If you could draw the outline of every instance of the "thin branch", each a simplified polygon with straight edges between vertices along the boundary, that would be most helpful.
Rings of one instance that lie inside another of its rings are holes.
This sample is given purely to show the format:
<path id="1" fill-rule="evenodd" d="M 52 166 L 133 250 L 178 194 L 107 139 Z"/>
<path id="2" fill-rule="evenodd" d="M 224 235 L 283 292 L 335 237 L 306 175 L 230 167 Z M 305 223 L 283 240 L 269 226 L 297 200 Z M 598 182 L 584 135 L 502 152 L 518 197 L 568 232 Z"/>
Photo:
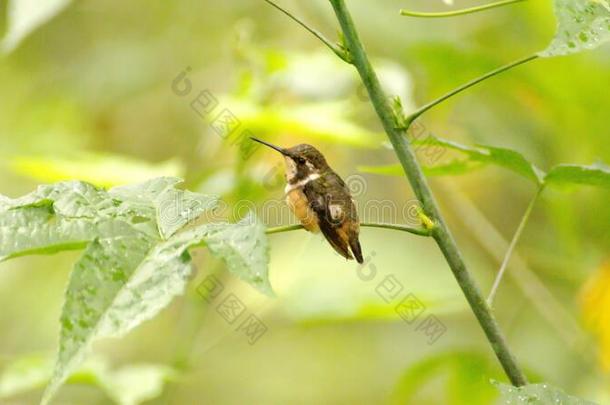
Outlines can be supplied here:
<path id="1" fill-rule="evenodd" d="M 426 111 L 448 99 L 477 84 L 501 73 L 538 58 L 538 54 L 536 54 L 518 60 L 503 66 L 464 84 L 458 87 L 444 95 L 434 100 L 423 106 L 407 117 L 407 122 L 411 123 Z"/>
<path id="2" fill-rule="evenodd" d="M 487 299 L 487 304 L 491 307 L 499 286 L 516 245 L 523 231 L 532 211 L 535 204 L 543 188 L 539 188 L 529 204 L 512 239 L 503 260 L 494 282 L 491 290 Z"/>
<path id="3" fill-rule="evenodd" d="M 571 348 L 582 347 L 587 338 L 572 314 L 550 291 L 536 274 L 519 255 L 519 252 L 514 252 L 511 259 L 512 269 L 507 274 L 523 293 L 533 307 L 537 309 L 542 316 L 553 327 L 556 332 Z M 447 207 L 454 212 L 455 216 L 464 228 L 473 235 L 478 242 L 498 263 L 502 262 L 509 245 L 510 241 L 505 240 L 503 236 L 470 199 L 463 190 L 453 184 L 445 183 L 442 190 L 443 194 L 447 195 Z M 590 353 L 583 353 L 579 350 L 574 352 L 583 357 L 590 357 Z"/>
<path id="4" fill-rule="evenodd" d="M 444 255 L 457 281 L 469 303 L 498 359 L 510 380 L 514 385 L 518 386 L 527 384 L 527 379 L 517 364 L 497 323 L 491 311 L 472 276 L 467 269 L 461 254 L 452 235 L 446 225 L 413 151 L 407 139 L 399 129 L 395 128 L 395 116 L 360 40 L 350 14 L 343 0 L 330 0 L 343 32 L 346 44 L 353 64 L 357 69 L 368 92 L 369 97 L 392 144 L 395 152 L 411 185 L 423 208 L 424 213 L 435 221 L 436 225 L 432 234 L 440 249 Z"/>
<path id="5" fill-rule="evenodd" d="M 505 0 L 497 2 L 479 6 L 464 9 L 445 12 L 418 12 L 401 9 L 400 12 L 401 15 L 406 16 L 426 18 L 439 18 L 457 16 L 463 15 L 470 14 L 495 8 L 516 3 L 526 1 L 524 0 Z"/>
<path id="6" fill-rule="evenodd" d="M 379 223 L 360 223 L 360 227 L 367 227 L 387 229 L 395 230 L 409 233 L 421 236 L 431 236 L 431 231 L 421 228 L 415 228 L 407 226 L 395 224 Z M 267 229 L 266 234 L 272 234 L 291 231 L 302 229 L 304 229 L 302 225 L 290 225 L 286 226 L 280 226 Z"/>
<path id="7" fill-rule="evenodd" d="M 306 23 L 302 20 L 291 13 L 274 2 L 270 0 L 263 0 L 289 17 L 321 41 L 339 57 L 346 62 L 350 63 L 349 59 L 344 49 L 343 49 L 336 44 L 332 42 L 328 39 L 321 33 L 315 29 L 311 27 Z"/>

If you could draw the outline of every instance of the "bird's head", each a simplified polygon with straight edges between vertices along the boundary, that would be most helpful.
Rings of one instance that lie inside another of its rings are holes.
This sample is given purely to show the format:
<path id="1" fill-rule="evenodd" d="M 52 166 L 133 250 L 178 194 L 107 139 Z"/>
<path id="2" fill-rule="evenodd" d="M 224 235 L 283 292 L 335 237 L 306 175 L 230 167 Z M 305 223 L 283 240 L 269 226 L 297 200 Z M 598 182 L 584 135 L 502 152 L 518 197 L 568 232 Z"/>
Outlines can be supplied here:
<path id="1" fill-rule="evenodd" d="M 306 179 L 314 174 L 322 174 L 328 167 L 326 160 L 322 154 L 314 147 L 308 144 L 300 144 L 290 148 L 283 148 L 278 146 L 256 138 L 250 138 L 253 140 L 271 148 L 281 153 L 284 157 L 286 166 L 286 178 L 289 183 L 294 183 Z"/>

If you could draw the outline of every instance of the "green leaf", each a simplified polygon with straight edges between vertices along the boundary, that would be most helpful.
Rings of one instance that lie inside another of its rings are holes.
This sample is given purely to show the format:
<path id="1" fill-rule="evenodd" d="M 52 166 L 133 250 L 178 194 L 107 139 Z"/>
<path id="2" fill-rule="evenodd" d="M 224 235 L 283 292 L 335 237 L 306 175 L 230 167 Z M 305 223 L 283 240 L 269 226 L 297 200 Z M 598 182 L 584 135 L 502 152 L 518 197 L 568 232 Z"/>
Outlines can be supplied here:
<path id="1" fill-rule="evenodd" d="M 426 175 L 431 176 L 460 175 L 465 174 L 482 167 L 482 163 L 466 160 L 455 159 L 447 163 L 431 166 L 423 166 L 423 170 Z M 393 176 L 404 176 L 404 170 L 400 164 L 392 164 L 394 165 L 374 166 L 359 166 L 358 170 L 365 173 Z"/>
<path id="2" fill-rule="evenodd" d="M 410 367 L 401 377 L 391 398 L 391 404 L 415 403 L 417 399 L 421 399 L 421 392 L 425 392 L 424 387 L 431 385 L 440 380 L 444 382 L 444 391 L 440 394 L 438 389 L 434 390 L 435 398 L 425 398 L 434 403 L 445 403 L 449 405 L 459 405 L 463 404 L 478 405 L 486 405 L 492 403 L 497 393 L 489 383 L 489 377 L 500 378 L 501 376 L 494 364 L 487 357 L 475 352 L 459 351 L 439 354 L 426 358 Z"/>
<path id="3" fill-rule="evenodd" d="M 216 205 L 217 200 L 212 197 L 176 189 L 175 185 L 182 181 L 177 178 L 158 178 L 137 185 L 117 187 L 107 191 L 82 182 L 67 182 L 41 186 L 34 192 L 17 199 L 0 197 L 0 259 L 35 253 L 49 253 L 70 248 L 86 248 L 71 274 L 61 318 L 59 351 L 52 377 L 43 397 L 43 403 L 48 403 L 58 388 L 81 364 L 93 341 L 105 337 L 120 336 L 159 313 L 175 296 L 182 294 L 192 270 L 191 258 L 187 249 L 202 244 L 226 262 L 229 270 L 264 293 L 272 294 L 268 276 L 268 246 L 264 227 L 252 213 L 237 224 L 215 223 L 200 225 L 182 233 L 175 234 L 192 220 Z"/>
<path id="4" fill-rule="evenodd" d="M 110 190 L 110 195 L 124 200 L 136 205 L 143 210 L 143 215 L 151 215 L 145 213 L 149 209 L 154 210 L 158 228 L 162 238 L 166 239 L 170 237 L 187 224 L 197 218 L 204 212 L 215 208 L 218 202 L 216 197 L 174 189 L 176 185 L 182 182 L 180 178 L 162 177 L 141 184 L 117 187 Z"/>
<path id="5" fill-rule="evenodd" d="M 266 294 L 272 295 L 267 273 L 268 251 L 265 229 L 252 214 L 236 224 L 220 223 L 204 224 L 177 235 L 155 246 L 142 234 L 134 234 L 127 228 L 125 234 L 92 242 L 72 273 L 61 318 L 60 350 L 53 378 L 45 393 L 43 403 L 47 403 L 56 390 L 81 361 L 93 341 L 99 338 L 121 336 L 148 319 L 153 317 L 171 302 L 174 297 L 183 293 L 191 271 L 191 258 L 187 251 L 190 247 L 205 244 L 211 252 L 226 261 L 228 269 Z"/>
<path id="6" fill-rule="evenodd" d="M 7 32 L 0 45 L 3 52 L 8 53 L 17 47 L 23 39 L 40 26 L 52 18 L 64 9 L 70 2 L 70 0 L 9 0 L 8 7 L 8 27 Z"/>
<path id="7" fill-rule="evenodd" d="M 569 395 L 564 392 L 560 389 L 547 384 L 531 384 L 520 387 L 515 387 L 510 385 L 494 382 L 501 393 L 501 404 L 522 405 L 546 405 L 550 404 L 573 405 L 595 405 L 595 403 Z"/>
<path id="8" fill-rule="evenodd" d="M 3 370 L 0 380 L 0 398 L 4 399 L 30 390 L 39 388 L 44 386 L 50 377 L 53 364 L 52 358 L 38 355 L 27 355 L 10 362 Z"/>
<path id="9" fill-rule="evenodd" d="M 483 145 L 478 145 L 474 147 L 465 146 L 455 142 L 430 136 L 423 141 L 423 145 L 433 145 L 440 146 L 466 154 L 469 158 L 472 161 L 484 164 L 492 164 L 503 167 L 540 184 L 542 180 L 543 172 L 533 164 L 528 161 L 523 155 L 516 151 L 509 149 Z"/>
<path id="10" fill-rule="evenodd" d="M 610 2 L 606 0 L 554 0 L 554 8 L 558 23 L 556 34 L 549 46 L 537 55 L 543 57 L 550 57 L 570 54 L 593 49 L 610 40 Z"/>
<path id="11" fill-rule="evenodd" d="M 98 376 L 100 386 L 106 391 L 107 395 L 120 405 L 137 405 L 158 397 L 162 394 L 165 381 L 171 378 L 176 373 L 170 368 L 165 366 L 150 364 L 142 364 L 140 365 L 129 365 L 112 372 L 106 372 L 102 377 Z"/>
<path id="12" fill-rule="evenodd" d="M 95 225 L 91 222 L 86 220 L 67 218 L 56 218 L 51 207 L 28 207 L 16 210 L 11 210 L 0 213 L 0 262 L 16 257 L 33 254 L 50 254 L 65 250 L 78 249 L 83 249 L 95 233 Z"/>
<path id="13" fill-rule="evenodd" d="M 464 155 L 464 159 L 454 159 L 446 163 L 424 167 L 424 170 L 431 175 L 452 175 L 463 174 L 487 164 L 491 164 L 505 168 L 518 174 L 541 185 L 544 177 L 544 173 L 520 153 L 510 149 L 481 145 L 474 147 L 463 145 L 456 142 L 443 139 L 433 136 L 428 136 L 426 139 L 412 142 L 415 147 L 440 147 L 448 150 L 452 150 Z M 402 168 L 398 165 L 376 167 L 366 166 L 361 167 L 362 171 L 370 173 L 389 175 L 403 175 Z"/>
<path id="14" fill-rule="evenodd" d="M 174 378 L 176 372 L 171 368 L 163 365 L 153 364 L 132 364 L 113 370 L 109 369 L 108 362 L 98 356 L 93 356 L 81 365 L 68 381 L 68 383 L 89 384 L 96 386 L 102 390 L 116 403 L 120 405 L 136 405 L 155 398 L 162 394 L 164 383 L 168 380 Z M 0 398 L 4 399 L 43 387 L 51 377 L 53 369 L 53 360 L 50 356 L 34 354 L 24 356 L 13 361 L 7 365 L 0 376 Z"/>
<path id="15" fill-rule="evenodd" d="M 541 183 L 544 173 L 533 164 L 528 161 L 525 157 L 518 152 L 508 149 L 481 145 L 480 147 L 488 152 L 487 157 L 481 159 L 482 162 L 488 162 L 508 169 L 539 184 Z"/>
<path id="16" fill-rule="evenodd" d="M 0 261 L 28 254 L 48 254 L 67 249 L 82 249 L 100 233 L 99 229 L 109 230 L 112 214 L 116 207 L 114 202 L 108 198 L 105 192 L 86 183 L 66 182 L 53 185 L 39 186 L 37 190 L 23 197 L 11 200 L 6 198 L 0 199 Z"/>
<path id="17" fill-rule="evenodd" d="M 178 235 L 176 239 L 178 244 L 184 246 L 205 245 L 211 253 L 223 259 L 226 263 L 229 270 L 240 278 L 267 295 L 273 295 L 268 275 L 269 249 L 265 226 L 259 221 L 254 214 L 250 213 L 246 217 L 236 224 L 216 223 L 202 225 Z"/>
<path id="18" fill-rule="evenodd" d="M 111 187 L 119 185 L 130 184 L 144 181 L 152 177 L 173 176 L 183 176 L 184 168 L 182 164 L 176 160 L 170 160 L 154 164 L 127 156 L 86 152 L 81 151 L 74 155 L 58 157 L 54 156 L 21 156 L 11 159 L 8 164 L 13 171 L 42 182 L 53 182 L 76 179 L 90 183 L 100 187 Z"/>
<path id="19" fill-rule="evenodd" d="M 576 184 L 587 185 L 610 188 L 610 168 L 600 164 L 587 166 L 562 164 L 554 167 L 549 171 L 544 180 L 546 184 L 554 184 L 559 185 Z"/>
<path id="20" fill-rule="evenodd" d="M 61 317 L 60 346 L 57 360 L 52 378 L 43 396 L 42 404 L 48 402 L 68 376 L 80 365 L 93 341 L 101 337 L 111 337 L 127 331 L 122 325 L 124 320 L 121 315 L 121 307 L 117 300 L 120 293 L 126 286 L 127 282 L 132 276 L 151 248 L 153 241 L 129 227 L 126 226 L 116 232 L 112 237 L 94 240 L 74 267 L 67 290 Z M 147 318 L 137 317 L 129 320 L 134 327 Z M 141 294 L 145 291 L 137 291 Z"/>

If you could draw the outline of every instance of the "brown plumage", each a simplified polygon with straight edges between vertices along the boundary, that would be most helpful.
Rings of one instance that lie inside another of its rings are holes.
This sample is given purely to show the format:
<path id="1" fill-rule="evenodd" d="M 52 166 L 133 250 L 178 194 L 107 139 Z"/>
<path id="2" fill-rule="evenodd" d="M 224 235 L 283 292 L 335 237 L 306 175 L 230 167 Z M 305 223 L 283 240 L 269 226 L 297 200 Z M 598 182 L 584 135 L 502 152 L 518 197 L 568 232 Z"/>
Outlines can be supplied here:
<path id="1" fill-rule="evenodd" d="M 331 169 L 323 155 L 311 145 L 303 144 L 290 148 L 282 148 L 260 140 L 251 138 L 276 150 L 284 155 L 286 166 L 286 201 L 305 229 L 311 232 L 321 231 L 325 238 L 338 253 L 347 259 L 355 258 L 359 263 L 363 263 L 362 251 L 359 241 L 359 222 L 356 208 L 348 188 L 343 180 Z"/>

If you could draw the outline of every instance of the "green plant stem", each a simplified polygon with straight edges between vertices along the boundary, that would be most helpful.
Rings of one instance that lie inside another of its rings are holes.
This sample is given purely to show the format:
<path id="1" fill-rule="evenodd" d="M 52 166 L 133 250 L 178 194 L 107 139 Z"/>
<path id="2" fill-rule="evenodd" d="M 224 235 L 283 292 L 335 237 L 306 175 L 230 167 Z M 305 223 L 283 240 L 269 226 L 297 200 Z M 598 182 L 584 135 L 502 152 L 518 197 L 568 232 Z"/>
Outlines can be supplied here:
<path id="1" fill-rule="evenodd" d="M 411 123 L 425 112 L 437 105 L 450 98 L 475 85 L 501 73 L 528 62 L 536 59 L 540 56 L 536 54 L 518 60 L 498 68 L 486 74 L 464 84 L 460 86 L 440 97 L 426 104 L 418 109 L 407 117 L 407 123 Z"/>
<path id="2" fill-rule="evenodd" d="M 387 98 L 382 89 L 377 76 L 365 52 L 356 30 L 350 14 L 343 0 L 330 0 L 332 6 L 341 26 L 349 53 L 353 64 L 356 68 L 367 90 L 372 103 L 394 148 L 395 152 L 414 191 L 423 207 L 424 213 L 435 221 L 436 225 L 433 231 L 432 235 L 446 259 L 456 279 L 471 307 L 495 353 L 511 382 L 517 386 L 527 384 L 527 379 L 517 364 L 498 325 L 476 283 L 466 268 L 460 252 L 439 211 L 438 207 L 412 149 L 403 133 L 395 127 L 396 118 L 393 114 Z"/>
<path id="3" fill-rule="evenodd" d="M 395 224 L 377 223 L 360 223 L 360 227 L 369 227 L 387 229 L 396 230 L 405 232 L 421 236 L 431 236 L 431 231 L 421 228 L 415 228 L 402 225 Z M 286 226 L 280 226 L 267 229 L 266 234 L 272 234 L 291 231 L 302 229 L 304 229 L 302 225 L 290 225 Z"/>
<path id="4" fill-rule="evenodd" d="M 401 15 L 406 16 L 428 18 L 439 18 L 457 16 L 463 15 L 470 14 L 495 8 L 516 3 L 526 1 L 524 0 L 505 0 L 497 2 L 479 6 L 464 9 L 445 12 L 418 12 L 401 9 L 400 12 Z"/>
<path id="5" fill-rule="evenodd" d="M 503 277 L 510 259 L 517 243 L 523 231 L 532 211 L 535 204 L 542 190 L 542 187 L 536 191 L 536 193 L 530 202 L 524 214 L 512 239 L 502 262 L 499 270 L 495 279 L 487 300 L 488 305 L 491 307 L 501 281 Z"/>
<path id="6" fill-rule="evenodd" d="M 263 0 L 275 8 L 283 13 L 298 24 L 304 28 L 314 36 L 322 42 L 332 51 L 339 57 L 343 60 L 349 63 L 349 60 L 344 50 L 340 48 L 337 44 L 333 43 L 329 40 L 321 33 L 315 29 L 311 27 L 302 20 L 291 13 L 274 2 L 270 0 Z"/>

